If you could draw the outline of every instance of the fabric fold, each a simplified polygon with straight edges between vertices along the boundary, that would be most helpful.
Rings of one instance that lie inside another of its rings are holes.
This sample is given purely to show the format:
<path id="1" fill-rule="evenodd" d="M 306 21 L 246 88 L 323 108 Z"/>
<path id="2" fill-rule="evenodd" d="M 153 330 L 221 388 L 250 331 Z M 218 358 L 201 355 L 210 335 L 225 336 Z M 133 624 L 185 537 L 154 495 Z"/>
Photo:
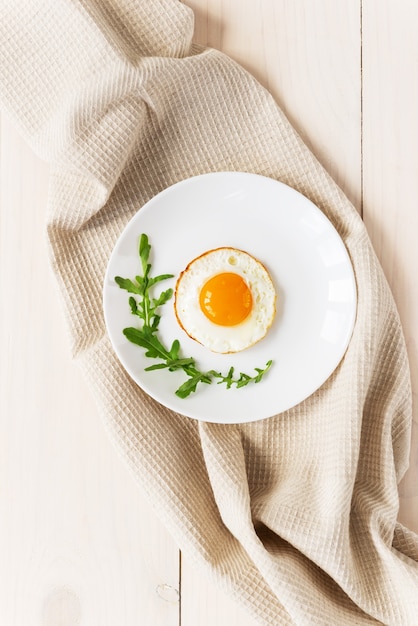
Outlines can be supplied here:
<path id="1" fill-rule="evenodd" d="M 182 550 L 253 614 L 261 624 L 273 626 L 314 624 L 415 626 L 418 613 L 418 537 L 396 522 L 398 506 L 397 485 L 407 467 L 411 422 L 411 394 L 406 351 L 396 307 L 362 221 L 353 207 L 301 140 L 270 95 L 236 63 L 216 50 L 201 50 L 192 45 L 193 13 L 177 0 L 81 0 L 28 0 L 17 3 L 7 0 L 0 10 L 0 99 L 2 108 L 13 116 L 32 148 L 52 165 L 47 228 L 51 261 L 62 297 L 74 354 L 85 374 L 110 437 Z M 358 294 L 357 321 L 346 356 L 323 386 L 298 406 L 267 420 L 240 425 L 198 423 L 161 407 L 133 383 L 116 358 L 105 332 L 101 293 L 106 266 L 116 240 L 130 218 L 157 192 L 189 176 L 224 170 L 254 172 L 285 182 L 312 200 L 332 222 L 345 242 L 355 272 Z"/>

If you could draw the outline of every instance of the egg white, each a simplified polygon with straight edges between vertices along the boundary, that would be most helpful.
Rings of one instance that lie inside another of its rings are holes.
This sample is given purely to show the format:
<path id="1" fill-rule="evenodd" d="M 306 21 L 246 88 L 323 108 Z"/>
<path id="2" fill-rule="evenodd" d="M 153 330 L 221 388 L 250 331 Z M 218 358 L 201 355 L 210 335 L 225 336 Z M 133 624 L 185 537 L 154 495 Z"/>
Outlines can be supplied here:
<path id="1" fill-rule="evenodd" d="M 206 252 L 192 261 L 180 275 L 176 283 L 174 304 L 176 317 L 180 325 L 189 336 L 212 351 L 218 353 L 230 353 L 244 350 L 263 338 L 272 324 L 276 310 L 276 292 L 269 274 L 262 263 L 246 252 L 230 247 L 223 247 Z M 210 321 L 201 310 L 199 300 L 200 291 L 208 279 L 215 275 L 224 272 L 234 272 L 241 276 L 247 284 L 252 294 L 252 310 L 243 322 L 233 326 L 221 326 Z"/>

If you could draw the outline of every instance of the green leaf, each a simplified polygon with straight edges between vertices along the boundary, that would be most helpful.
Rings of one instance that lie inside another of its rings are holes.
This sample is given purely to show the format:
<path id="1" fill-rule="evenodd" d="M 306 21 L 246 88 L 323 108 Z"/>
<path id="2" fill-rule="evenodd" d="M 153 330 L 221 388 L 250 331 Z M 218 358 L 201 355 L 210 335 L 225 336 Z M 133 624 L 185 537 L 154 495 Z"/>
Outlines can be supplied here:
<path id="1" fill-rule="evenodd" d="M 177 359 L 179 355 L 180 345 L 179 341 L 177 339 L 175 340 L 174 340 L 170 349 L 169 354 L 171 359 Z"/>
<path id="2" fill-rule="evenodd" d="M 169 371 L 174 371 L 180 369 L 184 369 L 189 366 L 194 366 L 194 358 L 184 358 L 182 359 L 167 359 L 164 363 L 160 363 L 146 367 L 144 371 L 150 371 L 159 369 L 163 369 L 165 368 L 171 370 Z"/>
<path id="3" fill-rule="evenodd" d="M 160 363 L 149 366 L 143 369 L 146 371 L 151 371 L 159 369 L 166 369 L 169 367 L 166 361 L 162 363 Z"/>
<path id="4" fill-rule="evenodd" d="M 147 276 L 149 272 L 151 267 L 148 263 L 149 258 L 151 249 L 147 235 L 143 233 L 140 237 L 139 246 L 139 255 L 141 260 L 143 272 L 144 276 Z"/>
<path id="5" fill-rule="evenodd" d="M 138 315 L 138 308 L 137 303 L 135 298 L 131 296 L 129 299 L 129 303 L 131 311 L 132 314 L 137 315 Z"/>
<path id="6" fill-rule="evenodd" d="M 237 388 L 241 388 L 252 382 L 256 383 L 261 381 L 262 378 L 268 370 L 272 364 L 272 360 L 270 360 L 266 363 L 266 367 L 264 369 L 258 368 L 254 368 L 257 373 L 257 376 L 251 376 L 248 374 L 241 372 L 238 378 L 234 379 L 234 369 L 232 366 L 229 370 L 226 376 L 225 376 L 218 372 L 210 371 L 214 378 L 219 378 L 218 384 L 225 384 L 227 389 L 230 389 L 235 384 Z"/>
<path id="7" fill-rule="evenodd" d="M 149 288 L 153 286 L 155 284 L 164 280 L 169 279 L 174 277 L 174 275 L 170 274 L 164 274 L 155 277 L 149 278 L 148 283 Z"/>
<path id="8" fill-rule="evenodd" d="M 131 279 L 121 278 L 123 277 L 116 276 L 114 280 L 119 286 L 121 288 L 129 292 L 130 293 L 134 293 L 139 295 L 141 293 L 140 288 L 139 286 L 134 283 Z"/>
<path id="9" fill-rule="evenodd" d="M 145 309 L 143 300 L 142 300 L 138 302 L 137 301 L 137 306 L 138 316 L 142 318 L 141 319 L 145 320 Z"/>
<path id="10" fill-rule="evenodd" d="M 167 363 L 170 369 L 170 370 L 174 371 L 176 369 L 183 369 L 191 367 L 194 367 L 195 363 L 194 359 L 191 357 L 187 358 L 185 358 L 171 359 L 167 360 Z"/>
<path id="11" fill-rule="evenodd" d="M 147 279 L 144 277 L 139 275 L 135 277 L 136 282 L 137 280 L 139 291 L 139 295 L 144 296 L 145 292 L 146 294 L 147 286 Z"/>
<path id="12" fill-rule="evenodd" d="M 237 388 L 240 388 L 245 386 L 253 379 L 248 375 L 246 374 L 241 372 L 238 381 L 236 382 Z"/>
<path id="13" fill-rule="evenodd" d="M 152 321 L 151 327 L 150 328 L 153 333 L 157 331 L 158 329 L 159 324 L 160 320 L 161 319 L 159 315 L 156 315 L 154 314 Z"/>
<path id="14" fill-rule="evenodd" d="M 201 382 L 210 384 L 211 380 L 205 373 L 199 372 L 190 378 L 177 389 L 175 393 L 177 396 L 183 399 L 187 397 L 192 393 L 196 391 L 197 385 Z"/>
<path id="15" fill-rule="evenodd" d="M 272 365 L 273 361 L 272 360 L 268 360 L 270 361 L 267 361 L 266 366 L 263 370 L 258 368 L 256 368 L 254 369 L 258 372 L 258 376 L 256 378 L 255 376 L 254 382 L 256 383 L 260 382 L 264 375 L 265 375 Z"/>
<path id="16" fill-rule="evenodd" d="M 171 289 L 165 290 L 167 291 L 162 292 L 158 298 L 153 300 L 153 305 L 154 311 L 157 307 L 161 306 L 167 302 L 172 297 L 173 293 L 173 289 L 169 288 Z"/>
<path id="17" fill-rule="evenodd" d="M 142 330 L 132 327 L 124 328 L 123 332 L 127 339 L 133 343 L 146 349 L 145 356 L 153 358 L 160 358 L 167 359 L 169 356 L 166 350 L 156 336 L 151 333 L 148 327 L 144 327 Z"/>
<path id="18" fill-rule="evenodd" d="M 215 370 L 209 370 L 206 374 L 211 377 L 219 378 L 223 378 L 223 377 L 222 373 Z"/>
<path id="19" fill-rule="evenodd" d="M 144 342 L 146 339 L 142 330 L 139 329 L 134 327 L 129 327 L 124 329 L 123 328 L 123 333 L 128 340 L 133 343 L 142 347 Z"/>

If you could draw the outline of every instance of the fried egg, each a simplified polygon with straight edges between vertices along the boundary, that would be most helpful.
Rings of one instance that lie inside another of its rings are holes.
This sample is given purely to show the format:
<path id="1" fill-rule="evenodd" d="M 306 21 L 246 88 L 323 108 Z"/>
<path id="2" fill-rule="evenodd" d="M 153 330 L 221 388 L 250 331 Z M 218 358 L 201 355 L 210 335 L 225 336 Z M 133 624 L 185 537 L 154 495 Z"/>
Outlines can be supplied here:
<path id="1" fill-rule="evenodd" d="M 229 353 L 241 351 L 253 345 L 265 336 L 273 321 L 276 309 L 276 292 L 269 274 L 262 263 L 244 251 L 229 247 L 222 247 L 206 252 L 190 262 L 184 271 L 178 277 L 175 289 L 175 313 L 179 324 L 190 337 L 214 352 L 221 353 Z"/>

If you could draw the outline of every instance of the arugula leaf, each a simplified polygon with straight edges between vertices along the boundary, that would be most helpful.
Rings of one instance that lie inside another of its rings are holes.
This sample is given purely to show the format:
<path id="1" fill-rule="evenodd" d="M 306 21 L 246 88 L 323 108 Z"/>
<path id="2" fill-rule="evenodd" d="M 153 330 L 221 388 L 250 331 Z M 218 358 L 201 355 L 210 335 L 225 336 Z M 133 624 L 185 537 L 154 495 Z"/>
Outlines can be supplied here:
<path id="1" fill-rule="evenodd" d="M 173 341 L 170 351 L 170 355 L 172 359 L 177 359 L 179 355 L 180 347 L 180 343 L 177 339 Z"/>
<path id="2" fill-rule="evenodd" d="M 236 385 L 237 388 L 241 388 L 247 385 L 252 382 L 256 383 L 260 382 L 263 377 L 270 368 L 272 364 L 272 360 L 268 360 L 264 369 L 258 368 L 259 367 L 254 368 L 257 373 L 257 376 L 251 376 L 245 373 L 241 372 L 238 378 L 234 378 L 234 369 L 232 366 L 229 370 L 226 376 L 224 376 L 220 373 L 212 372 L 214 377 L 219 378 L 218 384 L 225 383 L 228 390 L 232 385 Z"/>
<path id="3" fill-rule="evenodd" d="M 115 278 L 115 282 L 123 289 L 124 289 L 130 293 L 140 294 L 141 290 L 139 286 L 132 281 L 132 280 L 116 276 Z"/>
<path id="4" fill-rule="evenodd" d="M 149 288 L 151 287 L 155 284 L 164 280 L 175 277 L 171 274 L 164 274 L 153 278 L 149 278 L 148 282 L 148 286 Z"/>
<path id="5" fill-rule="evenodd" d="M 188 380 L 179 387 L 175 393 L 179 397 L 183 399 L 190 395 L 192 393 L 196 391 L 197 386 L 200 382 L 210 384 L 212 379 L 206 374 L 202 372 L 197 372 L 191 376 Z"/>
<path id="6" fill-rule="evenodd" d="M 150 254 L 151 248 L 148 240 L 148 236 L 145 234 L 141 234 L 139 244 L 139 256 L 141 260 L 143 273 L 144 277 L 147 277 L 151 268 L 151 266 L 148 262 Z"/>
<path id="7" fill-rule="evenodd" d="M 180 359 L 168 359 L 165 362 L 146 367 L 144 371 L 151 371 L 157 369 L 162 369 L 166 368 L 171 371 L 175 371 L 177 369 L 183 369 L 189 366 L 194 366 L 194 358 L 184 358 Z"/>
<path id="8" fill-rule="evenodd" d="M 263 369 L 257 368 L 256 366 L 255 370 L 259 373 L 258 374 L 254 379 L 254 383 L 256 383 L 260 382 L 262 378 L 265 374 L 270 368 L 273 362 L 271 359 L 266 363 L 266 367 Z"/>
<path id="9" fill-rule="evenodd" d="M 166 359 L 170 357 L 168 352 L 155 335 L 146 325 L 143 329 L 139 329 L 132 327 L 124 328 L 123 333 L 129 341 L 144 348 L 146 351 L 145 355 L 152 358 L 159 358 Z"/>
<path id="10" fill-rule="evenodd" d="M 162 292 L 158 298 L 152 300 L 154 311 L 157 307 L 161 306 L 170 300 L 173 294 L 173 289 L 169 288 L 171 289 L 165 290 L 167 291 Z"/>
<path id="11" fill-rule="evenodd" d="M 129 303 L 132 315 L 138 315 L 138 308 L 137 303 L 135 298 L 131 296 L 129 299 Z"/>
<path id="12" fill-rule="evenodd" d="M 265 368 L 255 368 L 256 375 L 252 376 L 241 372 L 238 377 L 234 377 L 234 367 L 230 367 L 226 375 L 214 370 L 203 372 L 197 368 L 195 361 L 192 357 L 185 358 L 180 355 L 180 343 L 176 338 L 169 349 L 160 340 L 157 335 L 161 317 L 156 311 L 173 297 L 173 289 L 169 288 L 155 297 L 151 295 L 151 289 L 157 284 L 165 280 L 173 278 L 173 274 L 163 274 L 150 278 L 151 266 L 150 260 L 151 247 L 147 234 L 141 234 L 139 239 L 138 252 L 142 268 L 142 275 L 135 276 L 135 281 L 117 276 L 115 280 L 119 287 L 134 295 L 129 297 L 129 306 L 132 314 L 142 320 L 141 328 L 131 327 L 123 329 L 123 333 L 128 340 L 144 349 L 146 357 L 160 360 L 161 361 L 145 368 L 145 371 L 150 371 L 166 369 L 170 371 L 181 370 L 186 374 L 187 379 L 175 392 L 178 397 L 185 398 L 196 391 L 199 383 L 211 384 L 214 379 L 219 379 L 217 384 L 224 384 L 229 390 L 234 384 L 238 390 L 252 382 L 259 383 L 272 364 L 272 359 L 267 362 Z"/>

